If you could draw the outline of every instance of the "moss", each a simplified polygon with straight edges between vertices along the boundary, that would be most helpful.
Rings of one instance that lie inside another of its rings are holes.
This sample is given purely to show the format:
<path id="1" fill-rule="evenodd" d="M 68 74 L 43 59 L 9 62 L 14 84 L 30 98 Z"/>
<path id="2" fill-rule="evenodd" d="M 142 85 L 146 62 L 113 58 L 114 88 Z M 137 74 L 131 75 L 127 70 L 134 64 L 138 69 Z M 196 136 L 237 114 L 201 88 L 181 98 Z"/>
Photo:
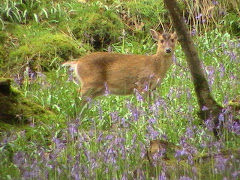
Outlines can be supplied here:
<path id="1" fill-rule="evenodd" d="M 5 31 L 1 30 L 0 31 L 0 67 L 1 67 L 0 69 L 2 69 L 5 65 L 5 63 L 3 62 L 5 62 L 8 55 L 8 49 L 7 51 L 8 47 L 6 45 L 6 41 L 8 37 Z M 2 74 L 0 70 L 0 76 Z"/>
<path id="2" fill-rule="evenodd" d="M 56 115 L 52 112 L 44 109 L 44 108 L 37 104 L 32 102 L 28 99 L 24 97 L 20 91 L 10 86 L 10 91 L 8 94 L 2 93 L 0 90 L 0 122 L 1 126 L 0 127 L 0 131 L 3 131 L 9 128 L 10 125 L 22 125 L 33 121 L 43 121 L 47 119 L 52 116 L 53 117 Z M 0 82 L 3 82 L 7 80 L 2 78 L 1 77 Z M 9 79 L 6 81 L 10 81 Z"/>
<path id="3" fill-rule="evenodd" d="M 25 44 L 10 53 L 10 57 L 12 64 L 9 65 L 13 67 L 20 64 L 27 64 L 29 65 L 31 69 L 37 69 L 38 71 L 51 69 L 56 67 L 62 62 L 68 60 L 72 58 L 76 58 L 78 57 L 86 51 L 84 47 L 80 48 L 79 47 L 79 46 L 75 41 L 68 37 L 63 34 L 58 33 L 58 34 L 47 33 L 39 37 L 34 38 L 30 40 Z"/>

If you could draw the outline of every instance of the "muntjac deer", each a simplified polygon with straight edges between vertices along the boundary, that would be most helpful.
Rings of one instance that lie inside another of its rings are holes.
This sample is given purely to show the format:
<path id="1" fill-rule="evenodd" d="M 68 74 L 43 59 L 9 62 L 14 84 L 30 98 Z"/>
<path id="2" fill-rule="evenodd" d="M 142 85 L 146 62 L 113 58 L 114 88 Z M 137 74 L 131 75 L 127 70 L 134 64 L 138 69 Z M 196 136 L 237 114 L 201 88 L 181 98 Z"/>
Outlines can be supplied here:
<path id="1" fill-rule="evenodd" d="M 165 33 L 161 34 L 151 29 L 150 32 L 153 38 L 158 44 L 157 52 L 153 55 L 139 55 L 123 54 L 104 52 L 98 52 L 90 54 L 80 58 L 76 61 L 70 61 L 63 63 L 63 66 L 70 66 L 74 69 L 76 74 L 79 79 L 81 84 L 80 93 L 82 97 L 85 101 L 87 97 L 92 98 L 92 99 L 105 93 L 107 87 L 108 91 L 113 94 L 120 95 L 127 95 L 132 94 L 136 90 L 140 92 L 144 92 L 147 86 L 150 90 L 154 90 L 160 84 L 167 72 L 171 65 L 175 46 L 177 39 L 176 33 L 171 34 Z"/>

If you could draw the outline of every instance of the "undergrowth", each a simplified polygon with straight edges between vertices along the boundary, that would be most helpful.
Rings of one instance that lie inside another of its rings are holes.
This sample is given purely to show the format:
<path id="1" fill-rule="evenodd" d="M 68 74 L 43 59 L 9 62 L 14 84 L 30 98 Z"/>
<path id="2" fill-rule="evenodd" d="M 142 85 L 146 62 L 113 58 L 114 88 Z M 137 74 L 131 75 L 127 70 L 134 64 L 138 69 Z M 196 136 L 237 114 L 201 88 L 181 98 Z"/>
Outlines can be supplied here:
<path id="1" fill-rule="evenodd" d="M 228 114 L 232 108 L 226 105 L 238 96 L 240 91 L 239 80 L 240 55 L 239 51 L 240 43 L 236 37 L 239 32 L 238 21 L 239 5 L 232 1 L 204 1 L 193 4 L 189 1 L 180 1 L 181 9 L 191 32 L 204 68 L 213 96 L 224 108 L 222 115 L 228 116 L 228 122 L 224 124 L 224 128 L 220 139 L 215 139 L 212 133 L 211 119 L 203 123 L 197 116 L 198 106 L 190 74 L 188 70 L 184 55 L 179 44 L 176 49 L 174 63 L 163 82 L 154 94 L 154 100 L 150 103 L 146 102 L 140 94 L 128 96 L 121 96 L 105 95 L 89 102 L 89 108 L 80 108 L 81 99 L 76 89 L 80 87 L 72 82 L 73 77 L 68 70 L 59 66 L 65 60 L 76 58 L 93 50 L 93 46 L 105 51 L 129 54 L 153 54 L 156 50 L 156 46 L 147 34 L 150 28 L 170 30 L 172 29 L 162 2 L 153 0 L 129 1 L 94 1 L 82 4 L 74 0 L 70 1 L 14 1 L 6 0 L 0 6 L 0 23 L 2 27 L 0 34 L 0 66 L 6 69 L 0 74 L 5 76 L 14 73 L 15 84 L 24 94 L 28 98 L 59 115 L 59 119 L 49 119 L 38 122 L 32 121 L 30 125 L 1 133 L 0 144 L 0 178 L 5 179 L 132 179 L 149 179 L 153 177 L 157 179 L 239 179 L 240 175 L 239 158 L 239 145 L 240 126 L 235 121 L 234 117 L 240 118 L 237 109 L 235 114 Z M 158 139 L 168 143 L 165 150 L 160 152 L 150 162 L 147 157 L 151 142 Z"/>
<path id="2" fill-rule="evenodd" d="M 47 179 L 80 179 L 122 179 L 160 177 L 174 179 L 188 178 L 195 179 L 220 179 L 224 178 L 235 179 L 239 178 L 239 156 L 235 153 L 239 146 L 239 126 L 230 123 L 226 124 L 220 140 L 213 139 L 211 124 L 202 125 L 197 116 L 198 107 L 190 75 L 182 52 L 179 45 L 176 50 L 176 57 L 173 65 L 161 86 L 154 94 L 155 98 L 151 104 L 143 101 L 141 95 L 129 96 L 104 96 L 91 101 L 87 110 L 79 107 L 80 98 L 77 92 L 78 86 L 71 81 L 72 78 L 67 69 L 59 68 L 44 75 L 39 73 L 32 79 L 21 85 L 26 96 L 45 107 L 52 109 L 56 113 L 65 117 L 65 122 L 54 122 L 50 120 L 40 124 L 36 122 L 30 127 L 17 133 L 11 133 L 2 137 L 1 148 L 1 173 L 3 177 L 20 178 L 20 177 L 37 179 L 41 176 Z M 205 38 L 195 38 L 198 43 L 200 56 L 203 60 L 203 65 L 205 69 L 214 98 L 224 106 L 230 100 L 235 98 L 240 90 L 239 83 L 239 47 L 240 42 L 232 39 L 228 33 L 222 34 L 216 30 L 203 36 Z M 145 157 L 150 140 L 161 139 L 174 144 L 176 149 L 171 156 L 171 161 L 161 161 L 162 165 L 149 166 Z M 124 49 L 129 53 L 137 53 L 152 54 L 156 50 L 149 37 L 138 44 L 125 36 L 121 43 L 112 44 L 112 52 L 120 52 Z M 226 155 L 226 150 L 230 151 L 232 156 Z M 229 122 L 233 122 L 232 117 L 228 117 Z M 181 160 L 186 156 L 186 161 Z"/>

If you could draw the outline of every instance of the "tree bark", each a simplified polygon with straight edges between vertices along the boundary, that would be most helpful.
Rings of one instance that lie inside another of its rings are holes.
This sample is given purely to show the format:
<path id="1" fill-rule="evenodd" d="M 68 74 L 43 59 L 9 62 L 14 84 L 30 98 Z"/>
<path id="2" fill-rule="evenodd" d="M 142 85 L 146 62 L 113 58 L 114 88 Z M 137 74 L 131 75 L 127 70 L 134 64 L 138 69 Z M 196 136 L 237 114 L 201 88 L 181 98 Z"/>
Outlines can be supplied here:
<path id="1" fill-rule="evenodd" d="M 192 40 L 190 36 L 190 33 L 185 22 L 184 21 L 182 17 L 182 13 L 177 5 L 176 0 L 164 0 L 165 5 L 167 8 L 173 21 L 173 25 L 175 29 L 178 36 L 178 39 L 181 45 L 186 57 L 187 62 L 192 78 L 194 84 L 195 90 L 197 96 L 198 102 L 200 108 L 200 112 L 199 114 L 200 116 L 203 120 L 210 119 L 213 121 L 215 126 L 213 130 L 215 136 L 218 136 L 219 132 L 220 125 L 219 122 L 219 115 L 222 111 L 222 107 L 214 100 L 211 94 L 207 79 L 206 79 L 203 67 L 201 62 L 198 56 L 196 49 Z"/>

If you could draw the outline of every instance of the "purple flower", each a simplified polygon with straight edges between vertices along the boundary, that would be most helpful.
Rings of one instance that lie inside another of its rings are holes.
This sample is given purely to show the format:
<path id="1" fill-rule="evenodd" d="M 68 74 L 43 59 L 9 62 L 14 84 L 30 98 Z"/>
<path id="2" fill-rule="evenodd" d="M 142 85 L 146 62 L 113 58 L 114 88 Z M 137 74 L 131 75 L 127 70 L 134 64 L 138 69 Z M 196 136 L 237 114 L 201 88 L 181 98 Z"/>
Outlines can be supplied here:
<path id="1" fill-rule="evenodd" d="M 216 148 L 219 153 L 220 151 L 220 150 L 222 147 L 220 142 L 216 141 L 217 142 L 213 142 L 209 143 L 208 147 L 211 148 Z"/>
<path id="2" fill-rule="evenodd" d="M 29 68 L 28 75 L 31 81 L 32 80 L 35 78 L 36 78 L 36 72 L 32 71 L 33 70 Z"/>
<path id="3" fill-rule="evenodd" d="M 196 33 L 196 29 L 192 29 L 191 34 L 192 36 L 196 35 L 197 31 Z"/>
<path id="4" fill-rule="evenodd" d="M 113 149 L 113 147 L 109 147 L 106 151 L 104 161 L 105 163 L 116 164 L 116 158 L 117 156 L 116 151 L 117 150 Z"/>
<path id="5" fill-rule="evenodd" d="M 232 173 L 232 177 L 236 179 L 236 178 L 240 177 L 240 171 L 236 171 Z"/>
<path id="6" fill-rule="evenodd" d="M 152 118 L 147 121 L 151 124 L 154 124 L 156 121 L 156 119 L 154 118 Z"/>
<path id="7" fill-rule="evenodd" d="M 86 177 L 83 179 L 89 179 L 89 174 L 90 176 L 89 169 L 86 165 L 87 164 L 81 164 L 80 167 L 81 170 L 79 171 L 83 173 L 82 175 Z"/>
<path id="8" fill-rule="evenodd" d="M 104 140 L 103 135 L 102 131 L 101 133 L 100 131 L 97 139 L 97 142 L 100 143 Z"/>
<path id="9" fill-rule="evenodd" d="M 161 172 L 161 173 L 158 178 L 158 180 L 167 180 L 167 178 L 165 172 Z"/>
<path id="10" fill-rule="evenodd" d="M 13 78 L 14 76 L 14 81 L 17 85 L 21 86 L 23 84 L 24 78 L 22 76 L 18 75 L 14 75 Z"/>
<path id="11" fill-rule="evenodd" d="M 216 161 L 215 166 L 219 172 L 221 172 L 225 170 L 227 162 L 228 162 L 228 159 L 223 158 L 223 156 L 219 155 L 221 156 L 217 156 L 216 159 Z"/>
<path id="12" fill-rule="evenodd" d="M 121 123 L 122 127 L 126 127 L 125 128 L 129 126 L 129 124 L 124 117 L 122 118 L 121 119 Z"/>
<path id="13" fill-rule="evenodd" d="M 31 168 L 31 170 L 27 170 L 23 171 L 23 173 L 22 177 L 25 179 L 33 179 L 39 177 L 39 173 L 40 169 L 37 165 L 36 167 Z"/>
<path id="14" fill-rule="evenodd" d="M 208 68 L 207 66 L 207 72 L 209 81 L 209 85 L 212 85 L 214 83 L 215 77 L 215 68 L 213 66 L 209 66 Z"/>
<path id="15" fill-rule="evenodd" d="M 181 157 L 187 157 L 188 159 L 188 163 L 192 165 L 193 163 L 193 156 L 197 153 L 197 149 L 194 147 L 189 145 L 186 141 L 185 137 L 182 137 L 180 141 L 180 146 L 181 144 L 182 148 L 181 150 L 176 150 L 175 157 L 179 159 L 180 161 Z"/>
<path id="16" fill-rule="evenodd" d="M 140 111 L 129 102 L 127 103 L 127 107 L 131 112 L 135 121 L 137 121 L 139 119 L 140 115 Z"/>
<path id="17" fill-rule="evenodd" d="M 223 78 L 225 73 L 225 67 L 223 63 L 220 64 L 220 70 L 219 68 L 220 73 L 220 77 Z"/>
<path id="18" fill-rule="evenodd" d="M 180 145 L 183 147 L 187 147 L 188 145 L 186 139 L 186 137 L 181 137 L 180 140 Z"/>
<path id="19" fill-rule="evenodd" d="M 143 92 L 148 92 L 149 90 L 149 83 L 144 83 L 144 87 Z M 150 76 L 150 78 L 151 78 L 151 77 Z"/>
<path id="20" fill-rule="evenodd" d="M 181 180 L 193 180 L 191 178 L 184 176 L 182 176 L 178 179 Z"/>
<path id="21" fill-rule="evenodd" d="M 83 152 L 85 156 L 89 162 L 91 161 L 91 157 L 90 153 L 88 149 L 84 148 L 84 151 Z"/>
<path id="22" fill-rule="evenodd" d="M 125 172 L 122 176 L 121 180 L 128 180 L 127 175 Z"/>
<path id="23" fill-rule="evenodd" d="M 140 156 L 142 157 L 140 158 L 144 158 L 147 152 L 147 150 L 145 146 L 143 145 L 144 146 L 140 146 L 141 150 Z"/>
<path id="24" fill-rule="evenodd" d="M 74 79 L 73 72 L 74 74 L 74 68 L 71 68 L 71 66 L 68 70 L 68 81 L 73 81 Z"/>
<path id="25" fill-rule="evenodd" d="M 119 121 L 119 117 L 118 112 L 111 112 L 110 114 L 112 123 L 115 123 Z"/>
<path id="26" fill-rule="evenodd" d="M 113 139 L 113 135 L 110 134 L 106 136 L 106 140 L 112 140 Z"/>
<path id="27" fill-rule="evenodd" d="M 113 50 L 112 46 L 108 46 L 107 51 L 109 52 L 113 52 Z"/>
<path id="28" fill-rule="evenodd" d="M 166 154 L 166 149 L 164 148 L 160 148 L 162 149 L 158 149 L 158 150 L 153 156 L 154 163 L 156 162 L 163 157 L 164 157 L 165 152 Z M 155 165 L 156 165 L 157 164 L 155 164 Z"/>
<path id="29" fill-rule="evenodd" d="M 238 135 L 240 135 L 240 123 L 235 121 L 231 122 L 228 124 L 228 129 L 232 132 Z"/>
<path id="30" fill-rule="evenodd" d="M 65 147 L 65 143 L 63 142 L 64 141 L 57 138 L 55 136 L 52 140 L 55 144 L 56 145 L 56 149 L 61 150 Z"/>
<path id="31" fill-rule="evenodd" d="M 218 1 L 214 0 L 212 0 L 213 5 L 217 5 L 218 3 Z"/>
<path id="32" fill-rule="evenodd" d="M 13 158 L 13 161 L 17 166 L 21 166 L 26 162 L 25 153 L 20 151 L 16 153 Z"/>
<path id="33" fill-rule="evenodd" d="M 78 162 L 74 164 L 71 170 L 71 176 L 76 180 L 80 180 L 80 173 L 79 175 L 80 171 L 80 167 Z"/>
<path id="34" fill-rule="evenodd" d="M 203 106 L 202 109 L 202 111 L 207 111 L 209 109 L 205 106 Z"/>
<path id="35" fill-rule="evenodd" d="M 137 101 L 142 102 L 143 101 L 143 97 L 139 92 L 137 89 L 134 89 L 135 94 L 137 99 Z"/>
<path id="36" fill-rule="evenodd" d="M 69 123 L 68 128 L 69 133 L 71 137 L 72 138 L 73 138 L 77 135 L 78 131 L 78 125 L 75 123 Z"/>
<path id="37" fill-rule="evenodd" d="M 186 133 L 185 134 L 187 138 L 193 138 L 194 133 L 193 132 L 192 128 L 187 128 Z"/>
<path id="38" fill-rule="evenodd" d="M 236 48 L 240 48 L 240 42 L 238 42 L 236 46 Z"/>
<path id="39" fill-rule="evenodd" d="M 208 130 L 211 131 L 215 128 L 215 127 L 214 123 L 212 119 L 207 119 L 204 123 Z"/>
<path id="40" fill-rule="evenodd" d="M 159 135 L 159 131 L 155 130 L 151 125 L 148 125 L 147 132 L 149 134 L 147 134 L 149 138 L 153 140 L 153 139 L 157 139 L 157 138 Z"/>
<path id="41" fill-rule="evenodd" d="M 222 113 L 220 113 L 218 118 L 220 122 L 224 122 L 224 118 L 225 120 L 224 115 L 223 113 Z"/>
<path id="42" fill-rule="evenodd" d="M 181 156 L 187 155 L 187 153 L 185 149 L 184 148 L 181 150 L 176 150 L 175 157 L 178 158 L 183 157 Z"/>
<path id="43" fill-rule="evenodd" d="M 194 18 L 199 19 L 203 16 L 201 12 L 199 15 Z"/>
<path id="44" fill-rule="evenodd" d="M 105 96 L 108 96 L 110 94 L 110 90 L 108 89 L 107 82 L 104 83 L 105 89 Z"/>

